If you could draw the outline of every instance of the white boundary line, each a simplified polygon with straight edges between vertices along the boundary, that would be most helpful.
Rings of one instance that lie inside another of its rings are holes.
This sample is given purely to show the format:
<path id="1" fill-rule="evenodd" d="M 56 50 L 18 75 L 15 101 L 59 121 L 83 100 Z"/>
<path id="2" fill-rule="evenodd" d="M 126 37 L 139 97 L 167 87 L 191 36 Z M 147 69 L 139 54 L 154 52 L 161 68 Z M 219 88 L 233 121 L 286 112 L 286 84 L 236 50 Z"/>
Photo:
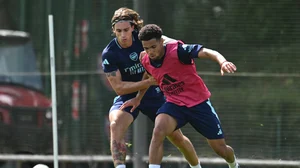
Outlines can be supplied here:
<path id="1" fill-rule="evenodd" d="M 238 162 L 242 165 L 246 165 L 261 166 L 263 165 L 268 166 L 285 166 L 300 167 L 300 160 L 283 160 L 261 159 L 251 159 L 237 158 Z M 112 157 L 109 155 L 58 155 L 58 160 L 64 162 L 112 162 Z M 49 162 L 53 161 L 53 156 L 51 155 L 2 155 L 4 154 L 0 155 L 0 160 L 21 161 L 44 161 Z M 214 158 L 200 157 L 199 159 L 201 163 L 210 164 L 226 164 L 226 162 L 221 158 Z M 185 158 L 181 157 L 172 156 L 170 157 L 164 157 L 163 160 L 164 163 L 168 162 L 175 163 L 182 163 L 186 162 Z M 127 156 L 126 158 L 127 162 L 131 162 L 134 158 L 134 157 Z M 148 161 L 148 157 L 146 155 L 144 158 L 143 156 L 143 161 L 147 162 Z"/>

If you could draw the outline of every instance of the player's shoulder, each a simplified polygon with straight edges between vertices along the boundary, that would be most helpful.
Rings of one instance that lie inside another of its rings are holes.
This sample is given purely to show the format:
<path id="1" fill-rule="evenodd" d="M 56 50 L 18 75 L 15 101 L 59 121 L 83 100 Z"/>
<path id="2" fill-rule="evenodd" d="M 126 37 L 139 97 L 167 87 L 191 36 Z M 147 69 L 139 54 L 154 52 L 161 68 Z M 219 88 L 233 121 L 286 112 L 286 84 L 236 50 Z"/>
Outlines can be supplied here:
<path id="1" fill-rule="evenodd" d="M 114 52 L 108 49 L 104 49 L 102 52 L 102 58 L 104 59 L 112 57 L 114 54 L 115 56 Z"/>
<path id="2" fill-rule="evenodd" d="M 137 40 L 138 40 L 138 37 L 139 31 L 135 30 L 132 32 L 133 37 Z"/>
<path id="3" fill-rule="evenodd" d="M 182 42 L 178 40 L 174 41 L 172 41 L 166 44 L 165 45 L 166 48 L 168 52 L 176 52 L 180 47 L 182 44 Z"/>
<path id="4" fill-rule="evenodd" d="M 139 58 L 140 60 L 141 63 L 142 61 L 147 54 L 145 51 L 142 51 L 140 54 Z"/>
<path id="5" fill-rule="evenodd" d="M 171 41 L 168 41 L 170 42 L 163 44 L 166 46 L 172 46 L 176 47 L 181 45 L 184 44 L 181 40 L 175 40 Z"/>
<path id="6" fill-rule="evenodd" d="M 123 48 L 117 43 L 116 38 L 115 38 L 111 40 L 106 46 L 103 51 L 113 52 L 114 51 L 119 51 Z"/>
<path id="7" fill-rule="evenodd" d="M 139 39 L 138 36 L 138 32 L 137 31 L 133 31 L 132 35 L 133 41 L 133 46 L 139 49 L 142 49 L 143 51 L 142 43 Z"/>
<path id="8" fill-rule="evenodd" d="M 111 40 L 109 44 L 104 48 L 102 52 L 102 56 L 107 57 L 110 55 L 115 55 L 115 53 L 120 51 L 121 50 L 117 43 L 116 42 L 114 38 L 113 40 Z"/>

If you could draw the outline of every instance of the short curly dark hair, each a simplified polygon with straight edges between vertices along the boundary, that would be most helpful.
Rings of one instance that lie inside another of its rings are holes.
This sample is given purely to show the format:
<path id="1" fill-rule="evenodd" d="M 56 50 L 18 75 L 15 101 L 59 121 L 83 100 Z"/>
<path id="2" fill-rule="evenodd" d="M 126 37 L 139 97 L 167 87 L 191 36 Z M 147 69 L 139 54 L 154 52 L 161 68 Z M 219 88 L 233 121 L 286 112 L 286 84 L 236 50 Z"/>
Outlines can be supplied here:
<path id="1" fill-rule="evenodd" d="M 139 37 L 139 40 L 143 41 L 147 41 L 153 39 L 153 38 L 157 39 L 161 39 L 163 32 L 162 30 L 158 25 L 154 24 L 148 24 L 143 27 L 142 28 L 139 32 L 138 39 Z"/>

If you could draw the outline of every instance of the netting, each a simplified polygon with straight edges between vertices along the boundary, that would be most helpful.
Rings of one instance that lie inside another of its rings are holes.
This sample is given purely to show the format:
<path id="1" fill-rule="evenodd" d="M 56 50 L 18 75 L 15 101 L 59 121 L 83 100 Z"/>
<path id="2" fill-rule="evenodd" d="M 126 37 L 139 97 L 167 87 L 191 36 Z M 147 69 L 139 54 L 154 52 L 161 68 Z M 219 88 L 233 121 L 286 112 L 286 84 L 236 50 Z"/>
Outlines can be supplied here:
<path id="1" fill-rule="evenodd" d="M 209 60 L 197 60 L 196 64 L 200 75 L 204 80 L 212 93 L 211 100 L 221 120 L 226 138 L 226 142 L 234 148 L 238 158 L 245 159 L 276 160 L 300 160 L 300 147 L 298 143 L 300 139 L 299 125 L 300 121 L 300 74 L 298 68 L 300 64 L 299 48 L 300 22 L 299 2 L 291 0 L 269 1 L 247 0 L 243 1 L 199 0 L 178 1 L 170 0 L 148 0 L 143 2 L 148 6 L 141 9 L 141 16 L 145 19 L 145 23 L 156 23 L 162 27 L 165 35 L 182 40 L 186 43 L 199 43 L 216 50 L 223 54 L 227 59 L 235 63 L 238 69 L 238 73 L 220 77 L 218 65 Z M 59 134 L 59 153 L 63 155 L 109 155 L 108 126 L 108 111 L 115 95 L 101 70 L 100 63 L 101 51 L 112 37 L 111 32 L 110 19 L 116 9 L 123 6 L 132 8 L 137 5 L 138 1 L 129 0 L 101 1 L 94 0 L 46 1 L 34 0 L 30 1 L 4 0 L 0 2 L 0 29 L 9 29 L 27 31 L 31 37 L 28 47 L 33 46 L 34 55 L 37 59 L 10 60 L 9 54 L 2 54 L 4 48 L 0 49 L 1 62 L 9 61 L 17 64 L 5 67 L 1 66 L 0 76 L 1 84 L 6 83 L 15 76 L 38 76 L 43 83 L 36 89 L 46 97 L 51 98 L 50 83 L 47 14 L 52 13 L 54 17 L 57 79 L 57 91 Z M 1 138 L 0 145 L 4 154 L 22 153 L 47 154 L 51 153 L 51 116 L 49 109 L 39 109 L 41 113 L 35 114 L 29 109 L 16 109 L 10 111 L 1 106 Z M 182 130 L 184 134 L 190 138 L 196 149 L 200 158 L 216 158 L 216 154 L 209 147 L 205 139 L 193 129 L 190 125 L 186 125 Z M 166 141 L 164 154 L 167 158 L 182 156 L 176 148 Z M 129 157 L 134 157 L 133 149 L 133 129 L 131 126 L 126 137 L 127 142 L 132 145 L 128 149 Z M 147 120 L 148 126 L 143 136 L 147 135 L 147 149 L 150 141 L 153 124 Z M 19 80 L 18 85 L 23 85 L 23 80 Z M 6 130 L 15 133 L 10 135 Z M 34 69 L 25 69 L 29 67 Z"/>
<path id="2" fill-rule="evenodd" d="M 299 118 L 296 117 L 299 110 L 299 100 L 292 97 L 299 97 L 299 93 L 294 91 L 299 89 L 299 78 L 287 77 L 238 77 L 234 76 L 230 77 L 208 76 L 203 77 L 212 93 L 211 100 L 219 116 L 225 132 L 227 143 L 232 144 L 238 156 L 242 158 L 246 158 L 250 157 L 259 159 L 263 158 L 284 159 L 298 159 L 297 139 L 299 138 L 299 135 L 294 133 L 294 128 L 298 128 Z M 196 135 L 195 131 L 188 126 L 182 129 L 185 134 L 188 135 L 200 153 L 200 155 L 207 156 L 215 156 L 213 152 L 208 148 L 205 140 Z"/>

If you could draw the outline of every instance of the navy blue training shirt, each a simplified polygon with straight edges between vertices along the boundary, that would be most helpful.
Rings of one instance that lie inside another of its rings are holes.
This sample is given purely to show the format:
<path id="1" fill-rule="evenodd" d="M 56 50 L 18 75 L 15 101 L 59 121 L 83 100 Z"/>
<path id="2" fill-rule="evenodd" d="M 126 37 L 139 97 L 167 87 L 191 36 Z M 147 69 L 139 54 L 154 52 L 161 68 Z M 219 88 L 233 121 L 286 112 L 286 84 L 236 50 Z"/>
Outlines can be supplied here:
<path id="1" fill-rule="evenodd" d="M 119 70 L 121 74 L 122 77 L 122 81 L 129 81 L 136 82 L 141 81 L 145 70 L 139 60 L 139 54 L 144 50 L 142 44 L 138 39 L 138 32 L 134 31 L 132 34 L 133 40 L 132 46 L 131 46 L 127 48 L 122 48 L 118 43 L 117 39 L 115 38 L 112 40 L 110 42 L 105 48 L 102 53 L 102 67 L 105 73 L 108 73 L 113 72 Z M 162 96 L 162 94 L 158 86 L 151 86 L 147 91 L 144 97 L 147 98 L 156 98 L 154 97 Z M 134 94 L 122 95 L 123 96 L 127 97 L 132 97 L 136 95 L 136 93 L 132 93 Z"/>

